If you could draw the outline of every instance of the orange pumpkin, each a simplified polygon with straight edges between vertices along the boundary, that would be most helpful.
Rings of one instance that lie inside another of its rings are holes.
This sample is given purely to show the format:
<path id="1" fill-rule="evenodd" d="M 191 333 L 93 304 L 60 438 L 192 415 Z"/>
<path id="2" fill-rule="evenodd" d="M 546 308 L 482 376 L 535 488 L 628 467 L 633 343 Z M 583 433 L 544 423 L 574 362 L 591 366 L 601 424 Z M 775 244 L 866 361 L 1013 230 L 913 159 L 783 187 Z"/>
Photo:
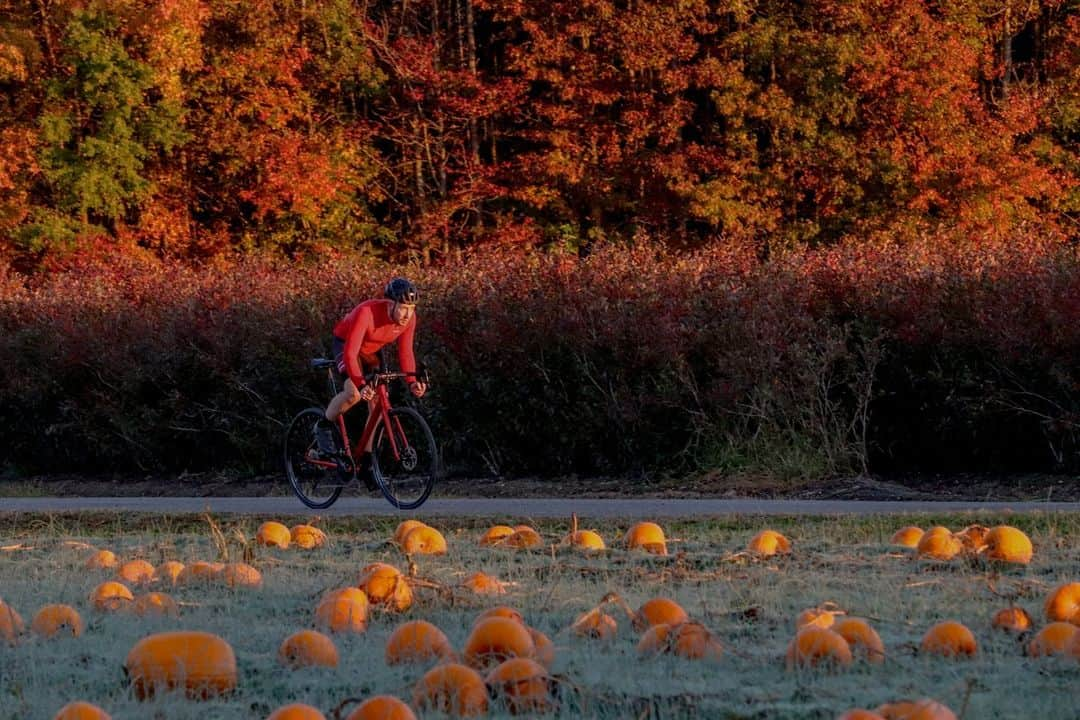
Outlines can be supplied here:
<path id="1" fill-rule="evenodd" d="M 291 541 L 291 533 L 288 527 L 279 522 L 273 521 L 266 521 L 259 526 L 256 533 L 256 542 L 260 545 L 268 547 L 277 547 L 281 549 L 287 549 Z"/>
<path id="2" fill-rule="evenodd" d="M 848 643 L 854 654 L 863 655 L 868 662 L 875 663 L 883 663 L 885 656 L 883 643 L 877 632 L 863 619 L 851 617 L 846 617 L 841 619 L 833 625 L 832 629 L 844 638 Z"/>
<path id="3" fill-rule="evenodd" d="M 674 625 L 662 623 L 651 626 L 638 642 L 637 652 L 642 655 L 651 655 L 666 653 L 690 659 L 703 659 L 717 661 L 721 659 L 724 651 L 723 646 L 702 624 L 694 622 L 685 622 Z"/>
<path id="4" fill-rule="evenodd" d="M 142 616 L 179 617 L 179 608 L 175 601 L 167 594 L 159 592 L 151 592 L 136 597 L 131 609 L 137 614 Z"/>
<path id="5" fill-rule="evenodd" d="M 667 555 L 666 539 L 662 528 L 655 523 L 646 521 L 635 524 L 628 530 L 624 537 L 624 543 L 628 549 L 641 549 L 652 554 Z"/>
<path id="6" fill-rule="evenodd" d="M 961 541 L 951 534 L 931 531 L 924 534 L 917 545 L 917 555 L 922 558 L 940 561 L 948 561 L 957 556 L 963 548 Z"/>
<path id="7" fill-rule="evenodd" d="M 482 572 L 477 571 L 473 573 L 464 581 L 463 586 L 478 595 L 487 595 L 506 594 L 505 584 L 493 577 Z"/>
<path id="8" fill-rule="evenodd" d="M 563 542 L 570 545 L 579 550 L 590 552 L 602 551 L 606 549 L 605 543 L 600 535 L 594 531 L 590 530 L 580 530 L 569 534 L 565 537 Z"/>
<path id="9" fill-rule="evenodd" d="M 324 532 L 320 528 L 305 524 L 299 524 L 290 528 L 290 541 L 292 545 L 302 549 L 312 549 L 322 547 L 326 544 L 327 538 Z"/>
<path id="10" fill-rule="evenodd" d="M 546 668 L 532 659 L 519 657 L 506 660 L 491 670 L 485 679 L 486 683 L 496 697 L 503 700 L 512 714 L 546 712 L 552 709 L 551 678 Z"/>
<path id="11" fill-rule="evenodd" d="M 463 659 L 471 667 L 482 668 L 501 662 L 513 657 L 533 657 L 535 653 L 535 646 L 527 629 L 522 623 L 503 617 L 489 617 L 479 621 L 474 627 L 466 640 L 463 650 Z"/>
<path id="12" fill-rule="evenodd" d="M 367 699 L 356 708 L 347 716 L 345 720 L 416 720 L 416 716 L 408 705 L 396 697 L 388 695 L 378 695 Z"/>
<path id="13" fill-rule="evenodd" d="M 235 690 L 237 680 L 237 671 L 235 655 L 230 645 L 222 638 L 211 633 L 192 631 L 181 631 L 155 634 L 144 638 L 134 645 L 127 656 L 125 667 L 135 695 L 140 700 L 150 698 L 160 691 L 182 689 L 189 698 L 205 699 Z"/>
<path id="14" fill-rule="evenodd" d="M 249 587 L 253 588 L 262 586 L 262 576 L 259 570 L 246 563 L 240 562 L 226 564 L 223 569 L 219 572 L 218 576 L 224 583 L 230 587 Z"/>
<path id="15" fill-rule="evenodd" d="M 1044 609 L 1047 620 L 1069 622 L 1080 625 L 1080 582 L 1071 582 L 1060 586 L 1051 593 L 1045 602 Z"/>
<path id="16" fill-rule="evenodd" d="M 111 720 L 111 716 L 101 708 L 88 702 L 80 701 L 75 701 L 66 705 L 54 716 L 53 720 Z"/>
<path id="17" fill-rule="evenodd" d="M 17 643 L 19 637 L 23 632 L 25 628 L 23 620 L 16 610 L 0 600 L 0 635 L 9 645 L 13 645 Z"/>
<path id="18" fill-rule="evenodd" d="M 225 567 L 223 563 L 215 562 L 196 561 L 187 565 L 182 568 L 176 578 L 175 584 L 180 585 L 185 585 L 197 583 L 209 583 L 215 580 L 217 576 Z"/>
<path id="19" fill-rule="evenodd" d="M 924 534 L 924 532 L 921 528 L 914 526 L 907 526 L 895 532 L 892 536 L 890 542 L 894 545 L 913 549 L 917 548 L 919 542 Z"/>
<path id="20" fill-rule="evenodd" d="M 993 617 L 991 623 L 993 628 L 1015 633 L 1020 633 L 1029 630 L 1032 626 L 1032 619 L 1028 613 L 1021 607 L 1009 607 L 999 610 Z"/>
<path id="21" fill-rule="evenodd" d="M 755 554 L 763 556 L 772 556 L 778 554 L 788 554 L 791 550 L 791 545 L 790 540 L 780 533 L 771 529 L 767 529 L 759 532 L 751 539 L 748 545 L 748 551 Z"/>
<path id="22" fill-rule="evenodd" d="M 534 658 L 544 666 L 550 668 L 554 662 L 555 656 L 555 648 L 550 638 L 542 632 L 532 627 L 527 627 L 530 636 L 533 641 L 535 649 Z"/>
<path id="23" fill-rule="evenodd" d="M 313 630 L 300 630 L 287 637 L 279 647 L 277 656 L 280 663 L 289 668 L 296 669 L 302 667 L 337 667 L 339 663 L 339 653 L 332 639 L 323 633 Z"/>
<path id="24" fill-rule="evenodd" d="M 86 561 L 85 566 L 90 569 L 110 569 L 116 567 L 118 560 L 115 554 L 109 550 L 98 550 L 91 555 Z"/>
<path id="25" fill-rule="evenodd" d="M 99 612 L 112 612 L 129 609 L 134 598 L 129 588 L 124 584 L 114 581 L 107 581 L 98 585 L 92 592 L 89 599 L 91 603 Z"/>
<path id="26" fill-rule="evenodd" d="M 482 546 L 487 546 L 498 545 L 515 532 L 513 527 L 503 525 L 495 525 L 487 530 L 484 535 L 480 538 L 479 543 Z"/>
<path id="27" fill-rule="evenodd" d="M 384 563 L 373 563 L 364 567 L 358 583 L 359 587 L 366 593 L 370 602 L 401 612 L 406 610 L 413 605 L 413 593 L 404 575 L 395 566 Z"/>
<path id="28" fill-rule="evenodd" d="M 168 582 L 173 585 L 177 584 L 178 578 L 184 569 L 184 564 L 177 561 L 170 560 L 162 563 L 156 570 L 156 576 L 160 579 Z"/>
<path id="29" fill-rule="evenodd" d="M 267 720 L 326 720 L 325 715 L 315 707 L 301 703 L 296 703 L 280 707 L 268 716 Z"/>
<path id="30" fill-rule="evenodd" d="M 796 630 L 812 625 L 824 628 L 830 628 L 834 625 L 836 612 L 830 610 L 819 608 L 811 608 L 803 611 L 796 617 Z"/>
<path id="31" fill-rule="evenodd" d="M 977 553 L 982 551 L 987 546 L 987 538 L 990 531 L 984 525 L 973 524 L 954 534 L 965 549 Z"/>
<path id="32" fill-rule="evenodd" d="M 957 720 L 956 716 L 947 706 L 930 699 L 923 699 L 916 701 L 905 701 L 883 705 L 877 708 L 876 712 L 887 720 Z"/>
<path id="33" fill-rule="evenodd" d="M 1053 622 L 1042 628 L 1029 643 L 1027 648 L 1029 656 L 1035 657 L 1057 655 L 1066 655 L 1080 629 L 1075 625 L 1065 622 Z"/>
<path id="34" fill-rule="evenodd" d="M 406 535 L 415 528 L 428 526 L 424 523 L 414 519 L 408 519 L 399 523 L 395 530 L 393 537 L 393 542 L 400 547 L 403 545 Z"/>
<path id="35" fill-rule="evenodd" d="M 408 663 L 423 663 L 451 659 L 455 656 L 453 649 L 446 635 L 436 625 L 424 620 L 415 620 L 401 624 L 392 632 L 385 646 L 385 657 L 387 665 L 394 665 Z"/>
<path id="36" fill-rule="evenodd" d="M 990 529 L 985 538 L 985 545 L 984 556 L 991 560 L 1005 563 L 1026 565 L 1031 561 L 1033 554 L 1033 547 L 1031 541 L 1026 534 L 1014 527 L 1008 526 L 997 526 Z"/>
<path id="37" fill-rule="evenodd" d="M 835 667 L 842 667 L 850 665 L 852 661 L 852 655 L 850 647 L 845 639 L 833 630 L 813 625 L 809 625 L 799 630 L 787 649 L 786 656 L 786 663 L 789 669 L 799 666 L 812 666 L 827 665 Z"/>
<path id="38" fill-rule="evenodd" d="M 885 720 L 882 716 L 875 712 L 868 710 L 859 708 L 855 708 L 847 711 L 840 716 L 838 720 Z"/>
<path id="39" fill-rule="evenodd" d="M 605 640 L 613 638 L 617 630 L 617 623 L 614 617 L 603 612 L 598 607 L 579 616 L 572 626 L 573 631 L 577 636 Z"/>
<path id="40" fill-rule="evenodd" d="M 447 544 L 443 535 L 436 529 L 426 526 L 415 527 L 406 534 L 402 543 L 402 549 L 407 554 L 419 554 L 438 555 L 447 554 Z"/>
<path id="41" fill-rule="evenodd" d="M 318 627 L 334 632 L 345 633 L 343 632 L 363 633 L 367 627 L 369 604 L 366 594 L 360 589 L 351 587 L 332 591 L 326 594 L 316 608 L 315 617 L 315 622 Z"/>
<path id="42" fill-rule="evenodd" d="M 500 544 L 504 546 L 519 549 L 531 549 L 543 546 L 543 539 L 537 531 L 529 526 L 519 525 L 514 528 L 514 532 L 504 538 Z"/>
<path id="43" fill-rule="evenodd" d="M 447 663 L 431 669 L 417 682 L 413 692 L 413 703 L 419 708 L 462 717 L 470 717 L 485 714 L 488 708 L 488 693 L 483 679 L 476 670 L 458 663 Z"/>
<path id="44" fill-rule="evenodd" d="M 117 570 L 117 579 L 122 582 L 138 585 L 153 582 L 156 578 L 156 571 L 153 565 L 145 560 L 139 559 L 124 562 Z"/>
<path id="45" fill-rule="evenodd" d="M 969 657 L 975 655 L 977 651 L 977 643 L 973 634 L 964 624 L 954 621 L 945 621 L 935 625 L 929 629 L 922 639 L 920 647 L 923 652 L 941 655 L 945 657 Z"/>
<path id="46" fill-rule="evenodd" d="M 499 605 L 501 606 L 495 606 L 484 611 L 479 614 L 474 622 L 474 626 L 483 620 L 492 617 L 501 617 L 510 619 L 525 626 L 525 622 L 520 612 L 510 607 Z"/>
<path id="47" fill-rule="evenodd" d="M 667 624 L 673 626 L 689 621 L 689 616 L 683 608 L 676 602 L 667 598 L 659 597 L 645 602 L 634 615 L 633 622 L 635 629 L 641 631 L 658 624 Z"/>
<path id="48" fill-rule="evenodd" d="M 31 627 L 34 632 L 46 638 L 52 638 L 58 635 L 74 637 L 78 637 L 83 633 L 84 625 L 81 617 L 76 609 L 67 604 L 51 604 L 43 607 L 36 613 L 31 622 Z"/>

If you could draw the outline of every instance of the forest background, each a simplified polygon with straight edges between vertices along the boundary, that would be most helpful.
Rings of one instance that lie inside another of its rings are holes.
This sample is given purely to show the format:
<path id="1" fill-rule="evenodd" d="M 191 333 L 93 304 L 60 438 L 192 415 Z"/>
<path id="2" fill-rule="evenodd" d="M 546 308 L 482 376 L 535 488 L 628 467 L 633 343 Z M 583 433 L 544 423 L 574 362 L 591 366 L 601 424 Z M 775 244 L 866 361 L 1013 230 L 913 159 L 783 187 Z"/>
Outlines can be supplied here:
<path id="1" fill-rule="evenodd" d="M 274 472 L 283 424 L 296 409 L 326 400 L 307 359 L 328 352 L 330 327 L 354 303 L 376 294 L 391 274 L 408 273 L 422 288 L 420 351 L 434 375 L 433 391 L 423 402 L 453 472 L 561 474 L 724 473 L 806 479 L 853 473 L 909 471 L 1080 472 L 1080 6 L 1075 0 L 823 0 L 819 2 L 662 0 L 405 0 L 0 0 L 0 462 L 5 473 L 192 471 L 220 468 Z"/>

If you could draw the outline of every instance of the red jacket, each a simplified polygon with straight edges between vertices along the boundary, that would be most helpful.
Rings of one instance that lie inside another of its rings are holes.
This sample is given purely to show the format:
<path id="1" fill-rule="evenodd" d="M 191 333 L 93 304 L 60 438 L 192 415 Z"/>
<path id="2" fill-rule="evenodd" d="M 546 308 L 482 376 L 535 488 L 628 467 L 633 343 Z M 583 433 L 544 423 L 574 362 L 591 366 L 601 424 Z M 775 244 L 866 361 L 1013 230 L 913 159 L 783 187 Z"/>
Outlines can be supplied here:
<path id="1" fill-rule="evenodd" d="M 404 327 L 393 321 L 389 314 L 393 301 L 386 299 L 372 299 L 359 304 L 344 318 L 335 325 L 332 334 L 345 341 L 344 357 L 348 374 L 358 388 L 365 384 L 358 358 L 359 354 L 373 355 L 386 344 L 398 340 L 398 356 L 400 369 L 407 373 L 415 373 L 416 367 L 413 344 L 417 318 L 415 312 Z"/>

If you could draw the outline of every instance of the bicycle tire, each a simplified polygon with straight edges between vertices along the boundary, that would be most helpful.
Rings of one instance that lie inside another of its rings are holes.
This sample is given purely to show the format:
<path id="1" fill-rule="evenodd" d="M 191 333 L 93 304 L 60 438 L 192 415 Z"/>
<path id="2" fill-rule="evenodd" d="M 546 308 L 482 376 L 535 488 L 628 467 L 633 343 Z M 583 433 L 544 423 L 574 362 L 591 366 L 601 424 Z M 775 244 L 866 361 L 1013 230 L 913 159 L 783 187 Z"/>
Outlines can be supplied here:
<path id="1" fill-rule="evenodd" d="M 398 407 L 390 410 L 388 414 L 396 445 L 403 451 L 400 458 L 395 458 L 385 423 L 381 422 L 376 429 L 372 458 L 372 471 L 376 482 L 384 496 L 391 504 L 400 509 L 412 510 L 421 506 L 429 496 L 440 473 L 440 461 L 433 435 L 425 419 L 414 409 L 407 407 Z"/>
<path id="2" fill-rule="evenodd" d="M 324 418 L 324 411 L 320 408 L 308 408 L 295 415 L 286 430 L 283 446 L 283 458 L 287 478 L 295 494 L 308 508 L 323 509 L 330 507 L 338 498 L 349 478 L 342 478 L 340 469 L 329 469 L 313 465 L 306 460 L 315 445 L 313 429 L 316 423 Z M 316 495 L 320 486 L 330 491 L 328 495 L 322 496 Z M 335 424 L 334 431 L 338 446 L 342 444 L 340 434 Z"/>

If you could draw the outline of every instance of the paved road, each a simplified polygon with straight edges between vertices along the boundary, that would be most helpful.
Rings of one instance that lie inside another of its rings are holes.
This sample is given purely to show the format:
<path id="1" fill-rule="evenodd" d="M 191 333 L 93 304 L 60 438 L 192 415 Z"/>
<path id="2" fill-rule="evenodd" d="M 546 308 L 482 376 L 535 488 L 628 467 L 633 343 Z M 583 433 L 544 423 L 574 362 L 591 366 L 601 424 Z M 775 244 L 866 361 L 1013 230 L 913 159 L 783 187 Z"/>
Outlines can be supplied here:
<path id="1" fill-rule="evenodd" d="M 165 513 L 194 513 L 208 510 L 218 513 L 249 513 L 265 515 L 371 515 L 514 517 L 568 517 L 575 512 L 582 517 L 705 517 L 737 514 L 772 515 L 897 514 L 901 513 L 981 511 L 1016 512 L 1080 512 L 1080 502 L 976 502 L 788 500 L 728 499 L 666 499 L 662 498 L 608 499 L 564 498 L 495 499 L 431 498 L 419 511 L 398 511 L 382 499 L 349 497 L 341 499 L 329 510 L 309 510 L 293 497 L 221 498 L 195 497 L 127 498 L 105 497 L 87 498 L 0 498 L 0 517 L 7 512 L 64 512 L 94 510 Z"/>

